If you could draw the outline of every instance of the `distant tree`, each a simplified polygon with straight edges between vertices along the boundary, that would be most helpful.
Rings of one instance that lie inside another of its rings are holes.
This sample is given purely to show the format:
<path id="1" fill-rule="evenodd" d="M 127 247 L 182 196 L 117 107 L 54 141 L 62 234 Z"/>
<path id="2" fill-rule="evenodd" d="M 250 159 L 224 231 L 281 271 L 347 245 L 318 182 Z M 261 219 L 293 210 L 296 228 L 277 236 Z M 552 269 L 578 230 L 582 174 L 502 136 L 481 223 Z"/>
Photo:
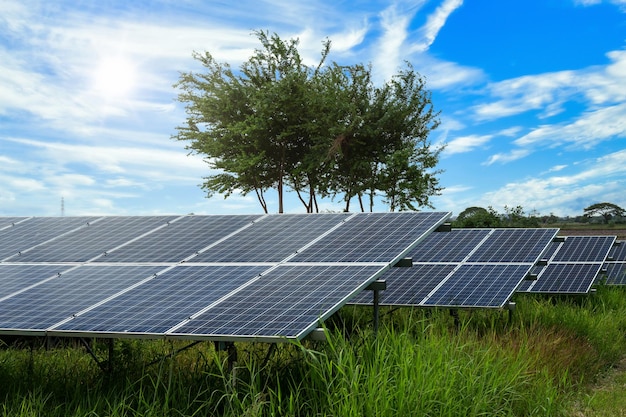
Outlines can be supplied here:
<path id="1" fill-rule="evenodd" d="M 526 214 L 522 206 L 510 207 L 504 206 L 505 214 L 498 213 L 493 207 L 489 206 L 487 209 L 480 207 L 468 207 L 460 213 L 452 224 L 454 227 L 469 228 L 486 227 L 490 228 L 495 227 L 507 227 L 511 228 L 518 227 L 539 227 L 540 223 L 540 218 L 534 213 Z"/>
<path id="2" fill-rule="evenodd" d="M 533 227 L 531 228 L 539 227 L 540 223 L 540 220 L 535 211 L 530 213 L 531 214 L 526 214 L 522 206 L 518 205 L 519 206 L 513 207 L 504 206 L 505 213 L 502 217 L 504 227 Z"/>
<path id="3" fill-rule="evenodd" d="M 612 203 L 605 202 L 593 204 L 584 209 L 584 216 L 589 219 L 598 215 L 602 217 L 604 223 L 608 223 L 612 218 L 620 218 L 626 216 L 626 211 L 618 205 Z"/>
<path id="4" fill-rule="evenodd" d="M 262 46 L 236 72 L 227 64 L 220 64 L 208 53 L 193 55 L 206 68 L 204 73 L 182 73 L 176 87 L 181 89 L 178 99 L 184 103 L 188 117 L 185 125 L 177 128 L 175 139 L 189 142 L 188 149 L 203 156 L 216 173 L 205 178 L 203 186 L 209 197 L 218 192 L 227 197 L 234 193 L 255 193 L 263 209 L 267 212 L 266 191 L 275 188 L 278 194 L 279 212 L 283 212 L 284 192 L 293 189 L 308 212 L 318 211 L 317 196 L 344 199 L 346 212 L 350 209 L 350 201 L 356 197 L 363 212 L 367 208 L 363 198 L 369 198 L 369 209 L 373 211 L 374 197 L 379 196 L 394 210 L 414 209 L 420 206 L 430 206 L 429 197 L 440 192 L 436 167 L 442 147 L 431 147 L 427 135 L 440 124 L 423 79 L 408 65 L 383 86 L 377 87 L 372 83 L 371 68 L 362 65 L 344 66 L 326 63 L 330 48 L 330 40 L 324 43 L 319 63 L 313 67 L 305 66 L 297 48 L 298 40 L 283 41 L 277 36 L 258 30 L 257 34 Z"/>
<path id="5" fill-rule="evenodd" d="M 491 206 L 487 209 L 480 207 L 468 207 L 460 213 L 452 224 L 454 227 L 465 228 L 479 228 L 483 227 L 488 228 L 495 227 L 499 227 L 501 223 L 500 215 Z"/>

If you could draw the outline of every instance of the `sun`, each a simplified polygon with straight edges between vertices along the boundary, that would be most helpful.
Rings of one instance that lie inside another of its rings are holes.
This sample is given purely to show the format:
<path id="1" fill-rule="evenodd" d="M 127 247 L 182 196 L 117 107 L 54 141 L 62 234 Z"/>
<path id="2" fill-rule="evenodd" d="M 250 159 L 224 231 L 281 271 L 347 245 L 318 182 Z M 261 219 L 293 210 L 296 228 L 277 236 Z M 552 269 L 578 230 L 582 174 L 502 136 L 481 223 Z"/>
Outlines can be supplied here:
<path id="1" fill-rule="evenodd" d="M 128 59 L 120 57 L 107 57 L 100 61 L 93 74 L 93 88 L 96 93 L 106 99 L 119 99 L 128 98 L 131 94 L 136 85 L 136 70 L 133 64 Z"/>

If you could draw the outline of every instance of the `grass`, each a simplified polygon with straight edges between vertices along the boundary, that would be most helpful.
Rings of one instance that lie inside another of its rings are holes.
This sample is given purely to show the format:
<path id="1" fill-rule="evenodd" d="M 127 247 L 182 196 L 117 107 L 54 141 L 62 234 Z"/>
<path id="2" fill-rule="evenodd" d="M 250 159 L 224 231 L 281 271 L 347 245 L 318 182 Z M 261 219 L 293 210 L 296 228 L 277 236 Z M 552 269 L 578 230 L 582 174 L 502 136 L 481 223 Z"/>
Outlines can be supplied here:
<path id="1" fill-rule="evenodd" d="M 490 311 L 461 311 L 459 329 L 447 311 L 387 310 L 376 338 L 370 327 L 371 308 L 351 307 L 342 309 L 341 316 L 327 331 L 327 341 L 279 345 L 266 362 L 269 346 L 264 344 L 238 344 L 238 361 L 233 373 L 228 371 L 225 352 L 217 352 L 212 344 L 204 343 L 171 356 L 166 356 L 184 345 L 180 342 L 121 340 L 115 341 L 114 368 L 110 373 L 104 373 L 82 348 L 0 348 L 0 416 L 386 416 L 409 415 L 440 416 L 623 416 L 626 380 L 623 373 L 610 373 L 626 354 L 626 288 L 600 287 L 596 295 L 582 299 L 559 299 L 519 296 L 513 320 L 509 321 L 506 313 Z M 106 355 L 107 343 L 98 343 L 94 346 L 99 355 Z"/>

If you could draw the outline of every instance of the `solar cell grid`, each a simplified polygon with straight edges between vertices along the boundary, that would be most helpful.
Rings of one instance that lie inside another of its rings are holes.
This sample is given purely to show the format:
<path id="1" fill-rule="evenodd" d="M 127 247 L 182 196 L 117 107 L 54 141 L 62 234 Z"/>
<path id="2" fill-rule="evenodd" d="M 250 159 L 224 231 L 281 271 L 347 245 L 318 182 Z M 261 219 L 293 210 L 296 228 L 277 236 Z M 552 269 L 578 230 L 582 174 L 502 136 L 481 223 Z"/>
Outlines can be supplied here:
<path id="1" fill-rule="evenodd" d="M 408 250 L 420 236 L 424 236 L 448 218 L 449 213 L 429 213 L 401 212 L 399 213 L 360 213 L 353 216 L 337 228 L 297 254 L 290 262 L 390 262 L 394 260 L 402 253 Z"/>
<path id="2" fill-rule="evenodd" d="M 191 258 L 188 262 L 279 262 L 342 222 L 352 214 L 289 214 L 269 215 L 233 236 L 221 242 L 195 257 Z"/>
<path id="3" fill-rule="evenodd" d="M 23 222 L 18 223 L 11 227 L 6 229 L 0 230 L 0 260 L 4 260 L 20 252 L 59 236 L 70 231 L 86 225 L 89 222 L 98 218 L 96 217 L 41 217 L 37 218 L 31 218 Z"/>
<path id="4" fill-rule="evenodd" d="M 551 240 L 556 234 L 559 229 L 495 229 L 485 242 L 484 242 L 468 260 L 470 262 L 505 262 L 512 263 L 516 262 L 529 263 L 534 263 L 545 249 L 547 241 Z"/>
<path id="5" fill-rule="evenodd" d="M 105 255 L 94 262 L 179 262 L 245 226 L 250 225 L 252 221 L 259 217 L 254 215 L 210 215 L 208 216 L 186 216 L 156 231 L 115 249 Z"/>
<path id="6" fill-rule="evenodd" d="M 26 265 L 0 264 L 0 299 L 49 278 L 54 277 L 64 270 L 69 268 L 67 266 L 53 265 Z"/>
<path id="7" fill-rule="evenodd" d="M 610 285 L 626 285 L 626 262 L 609 262 L 605 264 L 605 266 L 607 271 L 606 276 L 606 283 Z"/>
<path id="8" fill-rule="evenodd" d="M 172 330 L 173 335 L 205 335 L 235 338 L 240 337 L 255 337 L 260 339 L 289 338 L 301 338 L 341 306 L 343 302 L 366 286 L 383 269 L 379 266 L 365 266 L 361 265 L 343 266 L 331 265 L 317 266 L 281 265 L 262 277 L 182 326 Z"/>
<path id="9" fill-rule="evenodd" d="M 550 260 L 559 249 L 563 242 L 555 242 L 553 241 L 548 244 L 545 249 L 542 253 L 540 257 L 541 260 Z"/>
<path id="10" fill-rule="evenodd" d="M 412 267 L 408 268 L 392 268 L 383 274 L 380 278 L 386 281 L 386 289 L 379 294 L 379 304 L 383 305 L 406 306 L 417 305 L 441 282 L 457 267 L 453 264 L 416 264 Z M 372 305 L 373 296 L 370 291 L 364 291 L 349 302 L 352 304 L 359 304 Z"/>
<path id="11" fill-rule="evenodd" d="M 501 308 L 511 297 L 513 293 L 530 268 L 530 265 L 488 264 L 464 264 L 427 299 L 423 301 L 423 305 L 442 307 L 455 307 L 459 306 L 470 307 L 484 307 Z"/>
<path id="12" fill-rule="evenodd" d="M 414 262 L 462 262 L 471 252 L 491 231 L 491 229 L 454 229 L 449 232 L 439 232 L 431 233 L 424 241 L 419 244 L 410 252 L 408 256 L 412 257 Z"/>
<path id="13" fill-rule="evenodd" d="M 549 263 L 539 276 L 537 280 L 530 289 L 531 292 L 538 293 L 558 293 L 562 294 L 566 293 L 571 294 L 583 293 L 588 293 L 593 283 L 601 268 L 601 264 L 595 263 L 578 263 L 574 264 L 570 263 Z"/>
<path id="14" fill-rule="evenodd" d="M 568 236 L 554 256 L 551 262 L 604 262 L 615 240 L 615 236 Z"/>
<path id="15" fill-rule="evenodd" d="M 0 217 L 0 230 L 1 230 L 5 228 L 13 226 L 15 222 L 16 223 L 24 220 L 28 218 L 26 217 Z"/>
<path id="16" fill-rule="evenodd" d="M 174 216 L 148 216 L 142 217 L 132 216 L 124 217 L 106 217 L 71 232 L 60 237 L 47 242 L 21 254 L 8 258 L 7 261 L 20 262 L 85 262 L 113 248 L 131 240 L 174 219 Z"/>
<path id="17" fill-rule="evenodd" d="M 0 329 L 17 329 L 44 330 L 76 313 L 101 301 L 112 295 L 133 285 L 155 273 L 162 268 L 143 266 L 103 266 L 85 265 L 70 271 L 26 291 L 0 301 Z"/>
<path id="18" fill-rule="evenodd" d="M 610 249 L 608 257 L 612 259 L 614 261 L 626 261 L 626 241 L 621 241 L 617 244 L 614 244 Z"/>
<path id="19" fill-rule="evenodd" d="M 237 288 L 256 277 L 268 267 L 260 266 L 178 266 L 139 286 L 57 327 L 56 330 L 71 330 L 91 332 L 118 332 L 163 333 Z"/>

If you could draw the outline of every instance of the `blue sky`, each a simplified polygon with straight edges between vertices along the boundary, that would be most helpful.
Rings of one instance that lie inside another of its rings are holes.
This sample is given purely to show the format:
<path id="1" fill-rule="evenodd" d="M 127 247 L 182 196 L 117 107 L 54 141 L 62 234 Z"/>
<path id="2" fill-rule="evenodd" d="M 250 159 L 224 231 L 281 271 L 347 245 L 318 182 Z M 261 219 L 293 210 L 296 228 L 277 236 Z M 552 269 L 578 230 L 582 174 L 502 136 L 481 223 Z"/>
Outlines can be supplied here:
<path id="1" fill-rule="evenodd" d="M 324 38 L 333 41 L 330 59 L 344 64 L 371 63 L 378 83 L 386 81 L 407 60 L 425 77 L 436 109 L 441 111 L 441 125 L 430 137 L 434 144 L 448 143 L 440 159 L 442 195 L 431 199 L 436 209 L 458 213 L 468 206 L 491 206 L 501 212 L 505 206 L 520 206 L 543 214 L 578 215 L 590 204 L 606 201 L 626 207 L 626 0 L 424 0 L 408 1 L 244 0 L 240 2 L 188 0 L 137 1 L 0 1 L 0 215 L 60 215 L 62 198 L 66 215 L 113 215 L 257 213 L 262 210 L 253 195 L 207 198 L 198 186 L 211 171 L 201 157 L 188 154 L 183 145 L 170 138 L 186 118 L 173 86 L 181 71 L 201 70 L 191 56 L 193 51 L 210 51 L 217 60 L 238 67 L 259 44 L 252 31 L 260 29 L 300 40 L 300 51 L 311 65 L 317 61 Z M 304 212 L 294 195 L 287 200 L 287 212 Z M 341 210 L 342 202 L 323 201 L 322 210 Z M 270 211 L 277 211 L 276 194 L 267 194 Z M 378 203 L 376 211 L 388 210 Z"/>

